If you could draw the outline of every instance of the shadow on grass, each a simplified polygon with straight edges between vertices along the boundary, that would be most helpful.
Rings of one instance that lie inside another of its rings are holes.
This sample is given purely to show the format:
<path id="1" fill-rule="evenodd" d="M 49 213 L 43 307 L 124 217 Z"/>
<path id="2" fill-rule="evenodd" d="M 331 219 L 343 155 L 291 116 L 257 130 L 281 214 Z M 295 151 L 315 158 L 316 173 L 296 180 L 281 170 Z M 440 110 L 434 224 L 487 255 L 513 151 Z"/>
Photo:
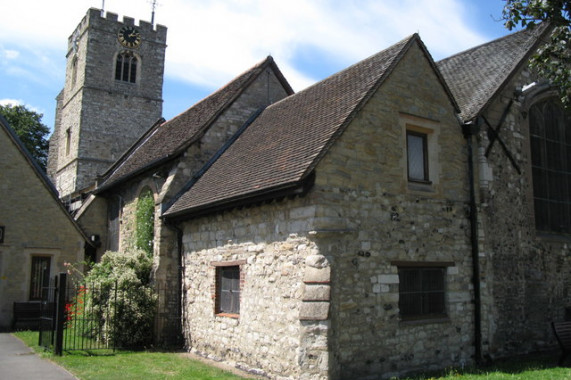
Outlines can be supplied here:
<path id="1" fill-rule="evenodd" d="M 64 354 L 72 356 L 82 356 L 86 357 L 99 356 L 109 356 L 122 355 L 145 352 L 148 353 L 166 353 L 170 354 L 185 353 L 185 351 L 179 348 L 167 347 L 148 347 L 144 348 L 119 348 L 114 350 L 112 349 L 97 349 L 93 350 L 87 349 L 83 349 L 64 350 Z"/>
<path id="2" fill-rule="evenodd" d="M 485 363 L 478 366 L 473 366 L 462 368 L 448 368 L 443 370 L 423 372 L 410 375 L 400 380 L 414 380 L 441 379 L 468 376 L 486 376 L 486 378 L 494 379 L 488 375 L 492 374 L 515 376 L 526 372 L 539 371 L 561 368 L 558 365 L 558 360 L 560 356 L 560 352 L 556 351 L 552 351 L 499 359 L 492 361 L 490 360 Z M 571 363 L 567 362 L 563 364 L 568 368 Z"/>

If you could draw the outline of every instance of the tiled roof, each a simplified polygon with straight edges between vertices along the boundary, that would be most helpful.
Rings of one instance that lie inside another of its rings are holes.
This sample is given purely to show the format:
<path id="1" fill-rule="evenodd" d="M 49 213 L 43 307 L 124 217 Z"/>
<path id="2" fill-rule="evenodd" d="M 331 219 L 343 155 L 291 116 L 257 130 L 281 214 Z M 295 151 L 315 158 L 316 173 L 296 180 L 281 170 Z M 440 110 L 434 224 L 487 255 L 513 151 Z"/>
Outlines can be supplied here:
<path id="1" fill-rule="evenodd" d="M 293 189 L 308 177 L 317 163 L 360 108 L 376 90 L 412 44 L 416 42 L 425 49 L 418 35 L 414 35 L 389 48 L 342 71 L 294 95 L 267 107 L 191 188 L 187 191 L 165 212 L 165 216 L 174 217 L 199 212 L 282 189 Z"/>
<path id="2" fill-rule="evenodd" d="M 482 111 L 495 95 L 511 77 L 518 67 L 526 62 L 528 57 L 535 49 L 549 27 L 545 24 L 537 27 L 530 31 L 524 30 L 473 48 L 437 62 L 438 67 L 454 96 L 461 110 L 460 117 L 465 121 L 469 121 L 475 117 Z"/>
<path id="3" fill-rule="evenodd" d="M 272 57 L 267 58 L 244 73 L 211 95 L 196 104 L 181 114 L 166 122 L 155 125 L 124 154 L 107 172 L 104 176 L 104 182 L 99 186 L 98 191 L 102 191 L 139 173 L 173 158 L 181 153 L 201 136 L 223 111 L 229 107 L 233 102 L 248 86 L 254 80 L 269 67 L 271 67 L 289 93 L 293 93 L 293 91 L 277 67 Z"/>

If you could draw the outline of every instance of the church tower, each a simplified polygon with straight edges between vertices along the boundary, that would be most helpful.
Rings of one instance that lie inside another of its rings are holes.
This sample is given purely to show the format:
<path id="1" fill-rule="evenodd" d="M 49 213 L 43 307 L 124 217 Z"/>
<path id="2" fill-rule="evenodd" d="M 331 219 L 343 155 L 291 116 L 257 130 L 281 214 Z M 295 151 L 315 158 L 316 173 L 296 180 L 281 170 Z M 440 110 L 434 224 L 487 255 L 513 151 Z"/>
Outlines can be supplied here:
<path id="1" fill-rule="evenodd" d="M 162 93 L 167 27 L 141 21 L 136 25 L 133 18 L 125 17 L 120 22 L 117 15 L 109 12 L 104 16 L 101 10 L 91 8 L 68 39 L 67 59 L 65 85 L 57 98 L 55 127 L 51 138 L 47 172 L 63 199 L 70 200 L 95 184 L 97 176 L 103 173 L 114 162 L 149 128 L 162 116 Z"/>

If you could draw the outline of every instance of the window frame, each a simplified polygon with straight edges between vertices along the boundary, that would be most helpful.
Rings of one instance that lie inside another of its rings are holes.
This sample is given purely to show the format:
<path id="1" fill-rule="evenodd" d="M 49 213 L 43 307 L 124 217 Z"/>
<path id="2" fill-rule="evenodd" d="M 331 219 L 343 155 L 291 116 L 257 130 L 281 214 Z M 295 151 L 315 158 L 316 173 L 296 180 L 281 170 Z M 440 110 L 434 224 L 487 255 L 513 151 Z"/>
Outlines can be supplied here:
<path id="1" fill-rule="evenodd" d="M 49 286 L 49 282 L 51 271 L 51 256 L 41 255 L 31 255 L 30 268 L 30 273 L 29 292 L 28 299 L 31 301 L 38 301 L 42 300 L 42 294 L 43 288 Z M 36 268 L 43 263 L 48 263 L 44 268 Z M 38 273 L 38 270 L 42 271 L 42 274 Z M 40 284 L 38 283 L 38 279 L 42 283 Z M 40 279 L 38 276 L 44 277 Z"/>
<path id="2" fill-rule="evenodd" d="M 244 280 L 244 271 L 242 267 L 245 263 L 245 259 L 240 261 L 220 262 L 214 262 L 210 264 L 214 267 L 214 285 L 213 289 L 214 307 L 214 314 L 218 316 L 234 318 L 239 318 L 240 314 L 241 302 Z M 229 292 L 231 299 L 231 307 L 222 304 L 223 292 Z M 224 281 L 223 274 L 228 273 L 233 275 L 229 282 Z"/>
<path id="3" fill-rule="evenodd" d="M 567 235 L 571 234 L 571 161 L 568 157 L 571 153 L 571 132 L 567 130 L 566 124 L 571 118 L 559 104 L 555 98 L 549 97 L 538 100 L 529 107 L 529 140 L 531 158 L 530 162 L 533 193 L 533 208 L 536 230 L 541 233 L 550 234 L 562 234 Z M 546 109 L 555 110 L 559 113 L 547 113 Z M 557 124 L 547 122 L 556 120 Z"/>
<path id="4" fill-rule="evenodd" d="M 72 132 L 71 128 L 67 128 L 66 131 L 65 150 L 65 155 L 68 157 L 71 151 L 71 146 Z"/>
<path id="5" fill-rule="evenodd" d="M 127 50 L 118 53 L 116 57 L 115 64 L 115 73 L 114 77 L 117 82 L 135 84 L 137 83 L 137 79 L 140 68 L 140 59 L 134 52 Z"/>
<path id="6" fill-rule="evenodd" d="M 428 133 L 419 132 L 414 130 L 406 129 L 406 140 L 407 162 L 407 178 L 409 182 L 425 183 L 430 184 L 429 160 L 428 145 Z M 411 167 L 410 145 L 409 140 L 410 136 L 421 138 L 422 142 L 422 164 L 423 174 L 422 178 L 411 177 L 410 171 Z"/>
<path id="7" fill-rule="evenodd" d="M 121 225 L 122 212 L 123 204 L 123 199 L 119 196 L 115 195 L 108 198 L 107 203 L 107 235 L 106 250 L 113 251 L 117 251 L 120 249 Z"/>
<path id="8" fill-rule="evenodd" d="M 393 262 L 392 265 L 397 266 L 398 270 L 399 284 L 399 314 L 402 321 L 437 320 L 448 320 L 447 290 L 447 268 L 455 264 L 451 262 Z M 439 279 L 442 285 L 440 289 L 427 289 L 424 280 L 423 274 L 429 271 L 438 271 L 441 276 Z M 420 283 L 420 289 L 415 290 L 403 289 L 403 285 L 406 281 L 403 277 L 405 273 L 416 272 L 420 273 L 418 280 Z M 421 311 L 416 313 L 408 312 L 403 305 L 405 301 L 403 295 L 407 296 L 420 295 L 418 303 L 415 307 L 420 307 Z M 432 294 L 438 294 L 440 295 L 439 300 L 440 306 L 437 311 L 425 309 L 431 306 L 427 297 Z"/>

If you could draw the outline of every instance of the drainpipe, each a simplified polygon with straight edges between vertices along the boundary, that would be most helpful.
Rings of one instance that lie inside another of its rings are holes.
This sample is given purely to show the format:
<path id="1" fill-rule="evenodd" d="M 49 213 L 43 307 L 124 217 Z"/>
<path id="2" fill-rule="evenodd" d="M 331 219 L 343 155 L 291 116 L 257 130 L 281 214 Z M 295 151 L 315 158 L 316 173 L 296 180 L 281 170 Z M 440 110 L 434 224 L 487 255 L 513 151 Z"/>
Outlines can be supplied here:
<path id="1" fill-rule="evenodd" d="M 471 247 L 473 271 L 474 305 L 474 338 L 475 360 L 477 364 L 482 364 L 482 352 L 481 307 L 481 293 L 479 251 L 478 238 L 478 220 L 475 191 L 474 170 L 472 142 L 472 136 L 479 132 L 479 123 L 474 124 L 472 121 L 462 125 L 462 130 L 466 140 L 468 155 L 468 168 L 470 199 L 470 215 Z"/>

